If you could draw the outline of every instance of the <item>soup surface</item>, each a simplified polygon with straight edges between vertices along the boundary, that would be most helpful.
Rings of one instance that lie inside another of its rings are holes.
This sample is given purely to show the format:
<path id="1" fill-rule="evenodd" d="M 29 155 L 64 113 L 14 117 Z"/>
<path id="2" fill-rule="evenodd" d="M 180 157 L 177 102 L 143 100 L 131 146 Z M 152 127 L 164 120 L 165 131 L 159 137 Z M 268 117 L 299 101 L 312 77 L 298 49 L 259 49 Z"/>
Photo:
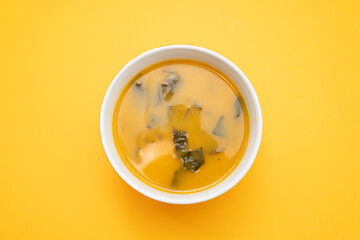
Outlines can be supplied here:
<path id="1" fill-rule="evenodd" d="M 123 91 L 118 101 L 114 114 L 114 137 L 119 153 L 126 165 L 140 180 L 153 187 L 169 192 L 186 193 L 202 190 L 212 186 L 226 177 L 237 165 L 241 160 L 246 148 L 249 132 L 249 119 L 246 107 L 239 92 L 233 84 L 224 74 L 205 64 L 195 61 L 178 59 L 161 62 L 145 69 L 134 77 Z"/>

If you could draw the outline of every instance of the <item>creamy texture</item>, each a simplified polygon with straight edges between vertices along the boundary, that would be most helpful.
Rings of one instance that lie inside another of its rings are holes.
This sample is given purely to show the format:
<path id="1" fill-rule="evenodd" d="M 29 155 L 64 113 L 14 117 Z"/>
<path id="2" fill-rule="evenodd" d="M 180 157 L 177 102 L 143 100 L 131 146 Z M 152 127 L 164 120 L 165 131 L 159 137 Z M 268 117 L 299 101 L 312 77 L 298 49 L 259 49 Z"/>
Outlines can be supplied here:
<path id="1" fill-rule="evenodd" d="M 212 186 L 227 176 L 240 161 L 247 145 L 249 126 L 248 114 L 244 103 L 239 93 L 231 82 L 223 74 L 204 64 L 188 60 L 171 60 L 154 65 L 140 72 L 129 84 L 120 96 L 114 115 L 114 137 L 116 141 L 119 153 L 127 166 L 139 179 L 156 188 L 167 191 L 183 193 L 197 191 Z M 181 153 L 175 149 L 175 142 L 174 131 L 183 131 L 186 142 L 181 142 L 183 149 Z"/>

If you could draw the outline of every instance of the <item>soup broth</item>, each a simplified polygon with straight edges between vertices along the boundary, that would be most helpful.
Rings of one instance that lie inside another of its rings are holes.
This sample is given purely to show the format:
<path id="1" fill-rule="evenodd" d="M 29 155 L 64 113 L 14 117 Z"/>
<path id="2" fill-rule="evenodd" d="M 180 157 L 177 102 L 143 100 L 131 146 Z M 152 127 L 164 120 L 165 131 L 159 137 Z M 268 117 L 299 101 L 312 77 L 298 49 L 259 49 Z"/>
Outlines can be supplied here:
<path id="1" fill-rule="evenodd" d="M 126 166 L 142 181 L 155 188 L 170 192 L 188 193 L 209 188 L 223 179 L 238 165 L 246 149 L 249 133 L 249 119 L 247 109 L 239 92 L 232 82 L 222 73 L 208 65 L 196 61 L 179 59 L 166 61 L 150 66 L 139 73 L 130 81 L 121 94 L 115 109 L 113 122 L 114 136 L 118 151 Z"/>

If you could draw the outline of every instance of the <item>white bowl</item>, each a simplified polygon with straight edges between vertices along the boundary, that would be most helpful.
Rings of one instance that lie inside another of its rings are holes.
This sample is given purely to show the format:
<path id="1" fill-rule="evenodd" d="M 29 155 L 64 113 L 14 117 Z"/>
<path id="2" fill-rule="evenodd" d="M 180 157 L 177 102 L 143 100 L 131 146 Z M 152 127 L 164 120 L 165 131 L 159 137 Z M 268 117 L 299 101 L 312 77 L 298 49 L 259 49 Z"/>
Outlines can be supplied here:
<path id="1" fill-rule="evenodd" d="M 262 134 L 262 117 L 260 105 L 256 94 L 252 86 L 247 78 L 237 66 L 227 59 L 219 54 L 204 48 L 186 45 L 173 45 L 153 49 L 144 53 L 130 61 L 117 75 L 113 80 L 110 85 L 103 100 L 100 117 L 100 129 L 102 142 L 107 156 L 112 165 L 121 178 L 137 191 L 153 199 L 167 203 L 180 204 L 188 204 L 202 202 L 218 196 L 229 190 L 241 180 L 250 168 L 255 158 L 259 148 Z M 210 65 L 224 73 L 231 79 L 241 92 L 249 112 L 250 122 L 250 132 L 248 145 L 246 151 L 237 167 L 232 172 L 232 173 L 219 183 L 208 189 L 198 192 L 183 194 L 170 193 L 155 189 L 144 183 L 132 174 L 122 161 L 117 151 L 113 136 L 113 118 L 114 110 L 120 94 L 129 81 L 139 72 L 149 66 L 162 61 L 171 59 L 187 59 L 196 60 Z"/>

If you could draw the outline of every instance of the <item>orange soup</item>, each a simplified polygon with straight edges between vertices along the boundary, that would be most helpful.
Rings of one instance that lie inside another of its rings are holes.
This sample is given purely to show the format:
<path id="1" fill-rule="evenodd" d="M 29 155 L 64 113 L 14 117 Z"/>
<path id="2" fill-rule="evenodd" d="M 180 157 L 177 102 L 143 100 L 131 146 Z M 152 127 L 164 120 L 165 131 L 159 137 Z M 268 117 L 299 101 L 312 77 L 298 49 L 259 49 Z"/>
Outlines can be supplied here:
<path id="1" fill-rule="evenodd" d="M 240 93 L 230 79 L 218 70 L 200 62 L 179 59 L 161 62 L 145 69 L 136 75 L 125 88 L 121 94 L 115 109 L 113 125 L 114 136 L 118 151 L 126 166 L 143 182 L 155 188 L 169 192 L 188 193 L 205 189 L 214 185 L 226 177 L 239 163 L 245 151 L 249 135 L 249 118 L 246 106 Z"/>

